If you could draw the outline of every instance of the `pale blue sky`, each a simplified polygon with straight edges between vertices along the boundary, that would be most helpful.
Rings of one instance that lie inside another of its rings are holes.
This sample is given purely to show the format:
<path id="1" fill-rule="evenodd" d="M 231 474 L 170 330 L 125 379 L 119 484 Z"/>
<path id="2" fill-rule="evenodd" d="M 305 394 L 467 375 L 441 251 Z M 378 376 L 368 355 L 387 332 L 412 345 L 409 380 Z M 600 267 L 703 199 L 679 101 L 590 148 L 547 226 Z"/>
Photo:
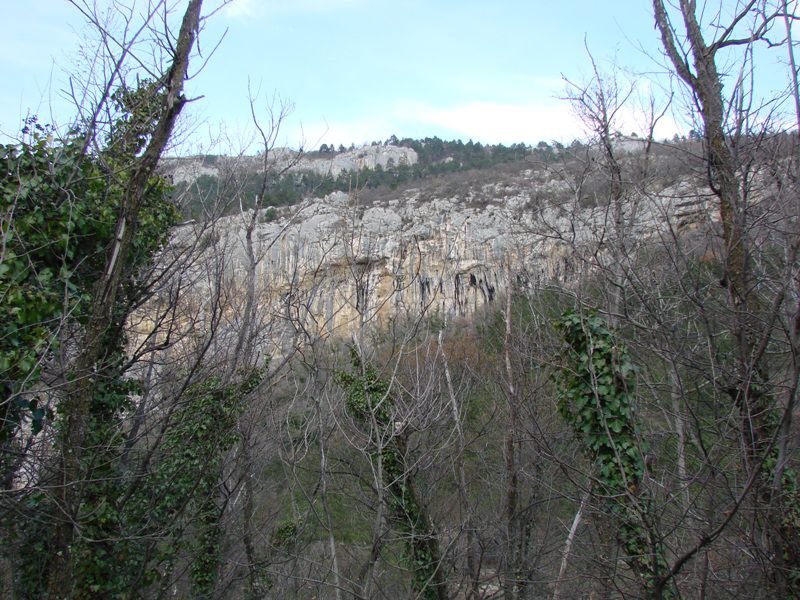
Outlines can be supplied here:
<path id="1" fill-rule="evenodd" d="M 535 142 L 554 139 L 568 141 L 582 133 L 567 103 L 557 98 L 564 93 L 563 75 L 580 82 L 589 72 L 583 37 L 603 67 L 614 61 L 637 72 L 659 72 L 660 47 L 647 0 L 598 1 L 486 0 L 237 0 L 210 19 L 201 41 L 207 51 L 229 29 L 222 44 L 203 72 L 190 85 L 189 92 L 205 98 L 191 105 L 192 142 L 199 146 L 222 129 L 236 143 L 249 137 L 248 82 L 261 92 L 261 101 L 276 94 L 294 104 L 294 110 L 284 126 L 280 143 L 318 147 L 320 143 L 346 144 L 385 139 L 390 135 L 421 137 L 431 135 L 492 143 Z M 0 133 L 13 136 L 22 115 L 38 112 L 46 122 L 52 105 L 55 121 L 64 121 L 69 113 L 61 99 L 67 80 L 65 72 L 75 68 L 82 18 L 65 0 L 1 0 L 3 17 L 0 28 Z M 666 118 L 661 134 L 670 135 L 679 127 L 680 114 Z M 633 105 L 625 116 L 625 129 L 640 129 Z M 775 68 L 767 86 L 782 87 L 788 79 Z M 220 3 L 206 0 L 207 10 Z"/>

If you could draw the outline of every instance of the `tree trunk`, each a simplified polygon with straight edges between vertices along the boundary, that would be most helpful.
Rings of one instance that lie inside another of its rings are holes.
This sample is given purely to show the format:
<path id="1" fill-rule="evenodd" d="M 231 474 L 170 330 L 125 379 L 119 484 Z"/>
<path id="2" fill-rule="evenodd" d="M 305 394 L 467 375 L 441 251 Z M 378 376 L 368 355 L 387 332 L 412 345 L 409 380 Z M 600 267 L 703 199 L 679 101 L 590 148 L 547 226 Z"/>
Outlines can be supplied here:
<path id="1" fill-rule="evenodd" d="M 506 298 L 505 313 L 505 330 L 503 346 L 506 383 L 508 392 L 509 420 L 504 445 L 506 476 L 506 483 L 504 512 L 505 526 L 505 554 L 503 558 L 502 583 L 505 598 L 516 598 L 518 575 L 521 567 L 518 563 L 519 531 L 517 510 L 518 498 L 518 469 L 516 452 L 519 415 L 519 399 L 511 359 L 512 307 L 512 291 L 509 287 Z M 511 281 L 510 263 L 507 267 L 507 279 Z"/>
<path id="2" fill-rule="evenodd" d="M 749 38 L 733 39 L 734 26 L 754 9 L 755 1 L 737 7 L 729 29 L 717 22 L 719 34 L 711 45 L 706 44 L 693 0 L 679 0 L 679 8 L 689 52 L 684 54 L 676 41 L 675 28 L 668 15 L 664 0 L 653 0 L 655 17 L 665 50 L 679 77 L 686 83 L 696 100 L 702 121 L 709 186 L 717 199 L 724 248 L 722 285 L 727 291 L 728 307 L 732 318 L 731 329 L 736 349 L 731 370 L 735 380 L 716 382 L 731 398 L 739 414 L 740 430 L 746 479 L 756 475 L 767 481 L 773 473 L 762 473 L 778 424 L 773 417 L 774 395 L 770 389 L 770 373 L 764 357 L 770 334 L 770 321 L 775 316 L 764 315 L 765 309 L 751 280 L 753 276 L 747 237 L 746 207 L 743 203 L 744 187 L 737 160 L 725 132 L 726 108 L 722 90 L 722 80 L 716 64 L 716 54 L 720 49 L 733 45 L 752 44 L 760 38 L 756 30 L 751 31 Z M 788 567 L 781 564 L 783 555 L 796 551 L 796 540 L 783 538 L 777 528 L 768 522 L 760 525 L 770 547 L 767 551 L 775 557 L 772 567 L 772 579 L 778 590 L 786 589 L 792 572 L 797 566 Z M 768 515 L 776 494 L 758 491 L 753 499 L 759 513 Z M 758 13 L 764 21 L 765 28 L 773 17 Z M 759 490 L 768 490 L 771 485 L 756 485 Z M 772 310 L 780 310 L 777 303 Z"/>
<path id="3" fill-rule="evenodd" d="M 438 332 L 438 346 L 442 356 L 445 377 L 458 444 L 456 460 L 458 479 L 457 483 L 458 487 L 460 507 L 465 513 L 462 523 L 467 537 L 466 560 L 468 575 L 470 580 L 467 599 L 477 598 L 479 593 L 478 587 L 480 575 L 476 559 L 477 552 L 475 543 L 472 519 L 472 511 L 470 507 L 464 457 L 466 448 L 466 443 L 461 422 L 460 412 L 452 381 L 448 360 L 442 343 L 443 335 L 443 329 Z"/>
<path id="4" fill-rule="evenodd" d="M 183 18 L 172 63 L 163 83 L 166 92 L 161 113 L 149 143 L 141 156 L 135 161 L 120 204 L 115 240 L 108 256 L 104 273 L 96 286 L 90 317 L 86 327 L 81 350 L 76 359 L 73 380 L 58 408 L 61 424 L 56 482 L 59 487 L 57 498 L 61 515 L 54 527 L 51 548 L 52 561 L 48 567 L 47 586 L 49 598 L 69 597 L 79 574 L 72 572 L 71 547 L 81 524 L 77 522 L 81 496 L 82 483 L 86 478 L 84 462 L 91 415 L 91 405 L 98 369 L 102 369 L 107 339 L 119 317 L 114 315 L 114 308 L 138 225 L 138 217 L 148 182 L 170 137 L 177 118 L 186 100 L 182 93 L 191 53 L 199 26 L 202 0 L 190 0 Z"/>

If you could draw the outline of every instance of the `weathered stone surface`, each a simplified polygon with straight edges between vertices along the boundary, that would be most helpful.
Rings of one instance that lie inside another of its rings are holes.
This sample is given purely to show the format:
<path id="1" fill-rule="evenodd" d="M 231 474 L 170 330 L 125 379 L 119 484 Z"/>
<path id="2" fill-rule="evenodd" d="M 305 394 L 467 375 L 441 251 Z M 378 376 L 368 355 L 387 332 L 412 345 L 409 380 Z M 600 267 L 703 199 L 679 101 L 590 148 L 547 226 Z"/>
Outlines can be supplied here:
<path id="1" fill-rule="evenodd" d="M 362 168 L 374 169 L 379 165 L 383 168 L 405 164 L 412 165 L 418 162 L 417 153 L 411 148 L 388 145 L 364 146 L 356 149 L 321 157 L 305 155 L 299 156 L 297 152 L 287 149 L 273 149 L 270 153 L 270 163 L 277 172 L 284 169 L 299 172 L 304 171 L 327 175 L 338 176 L 341 172 L 356 171 Z M 240 157 L 218 157 L 212 163 L 205 162 L 200 158 L 169 158 L 162 160 L 162 166 L 175 183 L 189 183 L 204 175 L 219 177 L 225 170 L 234 168 L 257 170 L 263 163 L 263 158 L 256 156 L 244 156 Z"/>
<path id="2" fill-rule="evenodd" d="M 276 220 L 259 224 L 255 233 L 256 255 L 263 257 L 258 266 L 259 311 L 282 322 L 286 327 L 312 336 L 334 334 L 348 335 L 355 328 L 406 316 L 435 315 L 446 322 L 470 314 L 505 294 L 511 286 L 531 287 L 554 280 L 565 282 L 582 277 L 590 265 L 611 260 L 609 249 L 620 235 L 626 238 L 626 251 L 654 242 L 685 219 L 687 189 L 668 189 L 658 196 L 628 198 L 617 213 L 609 206 L 583 207 L 565 197 L 558 181 L 540 182 L 534 172 L 526 171 L 510 184 L 485 184 L 478 191 L 482 203 L 463 197 L 426 197 L 421 190 L 407 190 L 400 198 L 362 207 L 357 198 L 338 192 L 318 201 L 281 209 Z M 246 261 L 243 232 L 251 213 L 224 218 L 218 225 L 233 273 L 242 273 Z M 695 217 L 704 215 L 704 203 L 695 196 L 689 209 Z M 530 190 L 535 187 L 546 199 L 532 203 Z M 192 227 L 184 227 L 179 235 L 192 235 Z M 546 200 L 549 194 L 563 199 L 557 202 Z"/>

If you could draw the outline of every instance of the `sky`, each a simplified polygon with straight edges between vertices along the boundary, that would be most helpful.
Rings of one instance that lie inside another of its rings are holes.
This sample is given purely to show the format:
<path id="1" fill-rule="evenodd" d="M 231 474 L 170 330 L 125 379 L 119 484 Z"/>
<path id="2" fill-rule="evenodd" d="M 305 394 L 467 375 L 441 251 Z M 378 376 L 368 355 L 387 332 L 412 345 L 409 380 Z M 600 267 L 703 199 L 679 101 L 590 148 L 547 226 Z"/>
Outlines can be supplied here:
<path id="1" fill-rule="evenodd" d="M 639 93 L 654 92 L 662 96 L 668 85 L 648 0 L 569 0 L 235 0 L 208 19 L 200 40 L 204 55 L 221 42 L 204 67 L 188 84 L 188 96 L 201 98 L 190 104 L 183 132 L 184 146 L 204 150 L 216 145 L 246 146 L 254 136 L 248 94 L 256 95 L 255 110 L 264 124 L 271 100 L 288 104 L 293 109 L 280 128 L 279 145 L 317 149 L 322 143 L 351 145 L 384 140 L 391 136 L 419 138 L 429 136 L 494 143 L 569 141 L 586 133 L 565 99 L 566 79 L 579 83 L 587 81 L 591 71 L 587 45 L 603 71 L 619 65 L 622 78 L 637 82 Z M 68 122 L 72 110 L 65 98 L 70 72 L 80 71 L 80 42 L 86 24 L 78 11 L 67 0 L 0 0 L 3 16 L 0 35 L 0 135 L 14 138 L 24 115 L 38 114 L 41 122 Z M 689 127 L 678 104 L 662 121 L 658 134 L 666 138 Z M 643 131 L 643 120 L 632 101 L 619 126 L 627 133 Z M 766 85 L 778 90 L 788 79 L 776 66 Z M 221 0 L 205 0 L 206 13 L 219 5 Z"/>

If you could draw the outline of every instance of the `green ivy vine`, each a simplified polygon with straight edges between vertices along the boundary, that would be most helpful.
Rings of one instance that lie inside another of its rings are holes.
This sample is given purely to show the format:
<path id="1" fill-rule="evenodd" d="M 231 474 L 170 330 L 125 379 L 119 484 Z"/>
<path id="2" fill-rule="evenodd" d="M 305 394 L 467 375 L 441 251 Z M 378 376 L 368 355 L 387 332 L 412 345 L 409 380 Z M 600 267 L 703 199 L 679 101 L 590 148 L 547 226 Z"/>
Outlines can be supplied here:
<path id="1" fill-rule="evenodd" d="M 89 422 L 80 465 L 80 502 L 72 516 L 80 533 L 68 549 L 73 583 L 63 596 L 75 599 L 138 598 L 142 590 L 170 579 L 172 565 L 188 560 L 193 597 L 207 597 L 216 581 L 220 550 L 220 500 L 216 497 L 222 460 L 237 438 L 235 426 L 244 398 L 261 381 L 263 370 L 239 375 L 233 384 L 211 375 L 189 386 L 176 401 L 177 409 L 166 420 L 156 448 L 137 443 L 129 449 L 125 425 L 140 385 L 127 374 L 125 325 L 131 310 L 146 294 L 139 275 L 166 240 L 179 214 L 169 199 L 170 186 L 162 177 L 151 177 L 145 189 L 135 237 L 109 328 L 104 332 L 103 351 L 90 378 Z M 59 435 L 59 419 L 41 403 L 42 371 L 59 355 L 62 332 L 79 332 L 89 317 L 96 281 L 100 278 L 115 234 L 118 212 L 132 160 L 146 142 L 156 103 L 153 90 L 145 82 L 142 89 L 117 91 L 113 98 L 120 116 L 109 132 L 108 147 L 93 155 L 84 153 L 81 131 L 56 142 L 34 118 L 27 123 L 24 143 L 0 146 L 0 386 L 0 471 L 6 489 L 17 468 L 18 448 L 28 435 L 38 435 L 49 419 L 55 419 L 55 435 Z M 46 592 L 48 564 L 53 558 L 53 530 L 64 513 L 46 487 L 18 494 L 11 511 L 1 517 L 3 532 L 15 546 L 16 598 L 41 598 Z"/>
<path id="2" fill-rule="evenodd" d="M 775 505 L 778 514 L 776 519 L 769 514 L 767 527 L 774 527 L 778 533 L 779 547 L 775 548 L 776 560 L 784 571 L 787 590 L 794 598 L 800 596 L 800 487 L 798 483 L 798 472 L 789 466 L 782 468 L 778 497 L 768 498 L 774 491 L 774 481 L 778 467 L 779 451 L 774 447 L 767 455 L 764 461 L 760 485 L 765 502 Z M 779 424 L 773 413 L 768 419 L 773 430 L 778 428 Z"/>
<path id="3" fill-rule="evenodd" d="M 41 379 L 46 368 L 69 379 L 71 375 L 54 370 L 62 362 L 58 353 L 69 353 L 71 340 L 88 321 L 96 282 L 104 270 L 107 250 L 115 236 L 118 209 L 123 190 L 125 155 L 85 154 L 81 131 L 54 142 L 50 130 L 31 117 L 23 130 L 24 142 L 0 146 L 0 427 L 0 476 L 4 488 L 9 490 L 27 442 L 56 417 L 57 405 L 48 404 L 49 385 Z M 169 185 L 162 177 L 152 177 L 143 198 L 140 224 L 124 277 L 124 285 L 113 310 L 113 321 L 104 333 L 103 352 L 92 374 L 88 433 L 81 465 L 82 496 L 76 517 L 80 524 L 81 540 L 70 548 L 70 560 L 77 567 L 74 589 L 64 593 L 73 598 L 95 598 L 105 589 L 124 589 L 123 570 L 116 567 L 125 546 L 113 543 L 123 529 L 119 506 L 121 476 L 118 467 L 122 419 L 131 406 L 131 396 L 140 392 L 136 381 L 125 376 L 125 323 L 132 306 L 141 299 L 144 292 L 138 275 L 165 242 L 179 214 L 168 198 Z M 64 513 L 51 496 L 41 489 L 22 494 L 2 521 L 3 530 L 20 549 L 12 559 L 20 574 L 18 589 L 19 598 L 42 598 L 47 563 L 53 558 L 50 535 Z M 60 436 L 59 420 L 53 432 Z"/>
<path id="4" fill-rule="evenodd" d="M 27 424 L 31 435 L 37 435 L 53 413 L 37 392 L 43 366 L 54 356 L 61 344 L 59 333 L 84 324 L 91 306 L 93 287 L 104 268 L 107 248 L 114 235 L 124 176 L 108 170 L 117 163 L 108 156 L 96 157 L 86 156 L 83 151 L 83 139 L 77 131 L 58 143 L 52 142 L 49 130 L 32 117 L 27 122 L 22 143 L 0 146 L 0 341 L 0 473 L 5 483 L 16 468 L 16 447 L 23 441 L 18 434 Z M 178 219 L 177 208 L 167 200 L 168 184 L 163 178 L 153 177 L 149 183 L 123 295 L 119 302 L 117 323 L 114 331 L 109 331 L 108 355 L 113 363 L 121 346 L 121 331 L 129 306 L 139 292 L 134 275 L 166 240 L 170 228 Z"/>
<path id="5" fill-rule="evenodd" d="M 583 443 L 584 452 L 593 465 L 593 474 L 612 516 L 618 524 L 617 538 L 630 566 L 639 577 L 649 597 L 672 598 L 671 588 L 664 586 L 664 579 L 669 572 L 663 545 L 649 524 L 649 508 L 647 498 L 640 488 L 644 473 L 642 450 L 633 413 L 635 367 L 624 345 L 614 338 L 604 319 L 596 314 L 582 315 L 570 310 L 564 313 L 556 325 L 566 343 L 566 347 L 558 392 L 559 411 Z"/>

